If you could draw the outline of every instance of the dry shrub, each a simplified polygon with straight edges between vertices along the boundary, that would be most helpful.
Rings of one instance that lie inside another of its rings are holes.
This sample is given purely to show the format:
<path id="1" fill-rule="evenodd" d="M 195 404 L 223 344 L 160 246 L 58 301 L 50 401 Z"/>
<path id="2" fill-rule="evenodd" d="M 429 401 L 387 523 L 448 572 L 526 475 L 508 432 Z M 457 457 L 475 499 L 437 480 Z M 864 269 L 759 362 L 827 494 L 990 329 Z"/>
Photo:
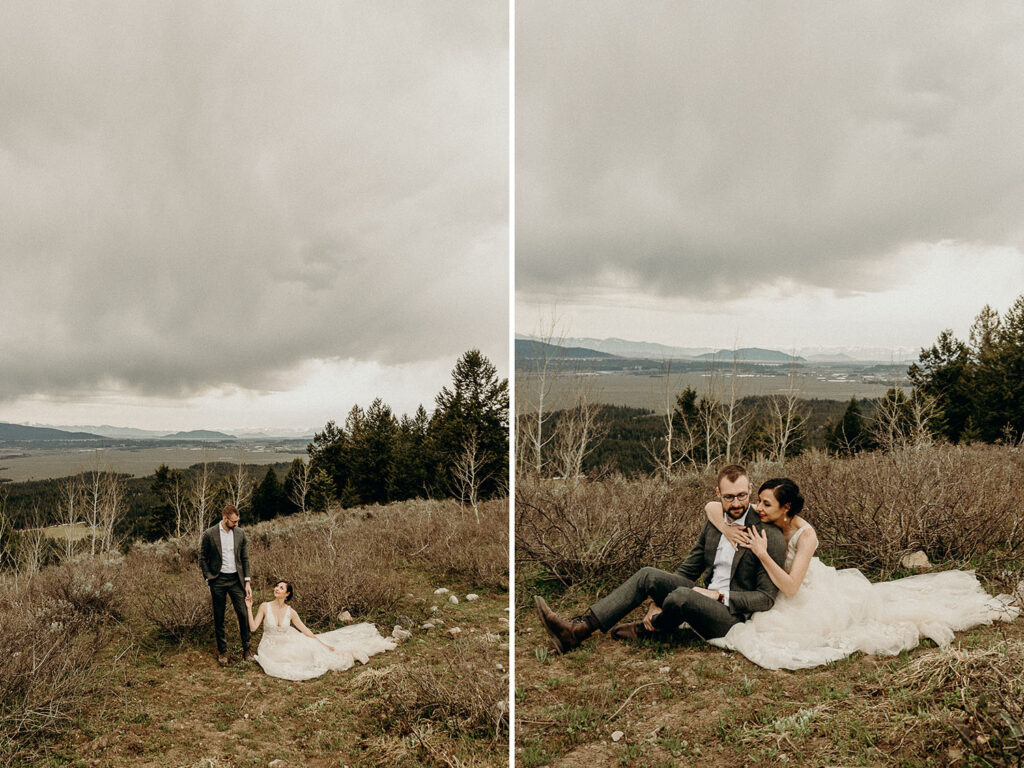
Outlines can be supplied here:
<path id="1" fill-rule="evenodd" d="M 821 544 L 820 554 L 833 565 L 858 567 L 886 579 L 899 569 L 903 555 L 923 549 L 932 561 L 981 567 L 1020 563 L 1024 549 L 1024 520 L 1009 495 L 1024 469 L 1022 454 L 1002 446 L 938 446 L 926 449 L 909 449 L 887 454 L 871 453 L 840 460 L 817 453 L 800 457 L 788 464 L 787 473 L 798 482 L 807 502 L 807 518 L 816 526 Z"/>
<path id="2" fill-rule="evenodd" d="M 894 675 L 879 692 L 883 697 L 895 687 L 919 691 L 922 707 L 929 711 L 926 717 L 933 724 L 922 724 L 929 734 L 928 753 L 934 753 L 939 748 L 958 748 L 967 759 L 967 764 L 990 766 L 1019 766 L 1024 755 L 1024 642 L 1013 640 L 989 649 L 968 650 L 951 649 L 920 656 Z M 944 701 L 949 708 L 939 707 Z"/>
<path id="3" fill-rule="evenodd" d="M 259 587 L 268 588 L 281 579 L 291 582 L 295 591 L 295 606 L 308 624 L 337 625 L 338 614 L 345 610 L 360 618 L 391 620 L 394 607 L 405 592 L 405 577 L 397 569 L 399 562 L 381 559 L 372 541 L 350 520 L 338 525 L 331 516 L 319 516 L 311 520 L 286 521 L 263 531 L 250 542 L 250 556 L 254 565 L 254 583 Z"/>
<path id="4" fill-rule="evenodd" d="M 168 566 L 174 567 L 174 562 L 155 556 L 150 551 L 134 551 L 128 554 L 128 568 L 132 575 L 131 601 L 137 614 L 157 628 L 160 634 L 173 640 L 179 644 L 189 639 L 212 636 L 213 620 L 210 591 L 198 572 L 198 564 L 192 577 L 175 578 L 172 571 L 167 570 Z"/>
<path id="5" fill-rule="evenodd" d="M 702 512 L 703 505 L 712 495 L 713 479 L 692 478 L 669 484 L 657 479 L 627 480 L 618 475 L 599 482 L 523 479 L 516 485 L 516 563 L 533 562 L 566 586 L 582 582 L 601 583 L 619 582 L 642 566 L 675 567 L 691 549 L 706 519 Z"/>
<path id="6" fill-rule="evenodd" d="M 486 501 L 479 505 L 480 523 L 470 510 L 461 508 L 455 501 L 427 501 L 409 502 L 390 512 L 387 522 L 387 534 L 394 556 L 439 577 L 455 577 L 472 583 L 476 588 L 491 587 L 507 591 L 509 583 L 508 562 L 508 499 Z"/>
<path id="7" fill-rule="evenodd" d="M 200 547 L 193 536 L 183 536 L 178 538 L 164 539 L 153 542 L 139 542 L 134 545 L 132 553 L 144 557 L 149 561 L 157 560 L 161 571 L 168 573 L 198 573 Z"/>
<path id="8" fill-rule="evenodd" d="M 381 690 L 369 703 L 370 715 L 392 735 L 416 737 L 428 755 L 435 761 L 443 751 L 435 734 L 440 729 L 456 740 L 465 737 L 490 739 L 492 743 L 508 737 L 508 676 L 485 646 L 466 640 L 457 640 L 452 646 L 446 658 L 433 667 L 394 667 L 376 681 Z"/>
<path id="9" fill-rule="evenodd" d="M 33 588 L 10 598 L 0 606 L 0 646 L 6 650 L 0 656 L 0 761 L 15 764 L 31 764 L 34 745 L 40 740 L 56 736 L 63 732 L 78 714 L 95 704 L 95 696 L 102 686 L 102 669 L 93 662 L 110 638 L 103 616 L 96 612 L 83 612 L 72 608 L 69 603 Z"/>
<path id="10" fill-rule="evenodd" d="M 123 618 L 126 606 L 127 585 L 122 561 L 119 556 L 113 559 L 101 557 L 88 558 L 49 567 L 43 571 L 32 581 L 38 603 L 53 602 L 60 605 L 65 612 L 86 617 L 107 617 L 119 620 Z"/>

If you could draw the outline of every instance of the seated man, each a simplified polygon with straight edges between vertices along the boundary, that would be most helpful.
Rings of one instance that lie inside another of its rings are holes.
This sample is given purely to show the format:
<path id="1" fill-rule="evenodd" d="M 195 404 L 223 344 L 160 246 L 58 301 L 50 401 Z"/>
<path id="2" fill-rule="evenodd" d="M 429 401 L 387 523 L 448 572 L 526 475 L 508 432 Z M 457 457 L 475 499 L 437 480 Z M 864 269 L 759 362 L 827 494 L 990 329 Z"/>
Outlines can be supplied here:
<path id="1" fill-rule="evenodd" d="M 596 630 L 609 631 L 613 639 L 635 639 L 672 631 L 685 621 L 705 640 L 724 636 L 733 625 L 748 619 L 752 613 L 771 608 L 778 590 L 757 557 L 747 548 L 736 549 L 711 523 L 706 523 L 698 541 L 674 574 L 651 567 L 642 568 L 607 596 L 591 606 L 583 616 L 574 620 L 565 620 L 554 613 L 540 595 L 534 598 L 538 616 L 560 653 L 564 653 L 578 646 Z M 786 545 L 781 532 L 775 525 L 764 525 L 750 504 L 752 485 L 743 466 L 732 464 L 719 471 L 716 490 L 730 525 L 757 527 L 767 535 L 769 556 L 782 566 Z M 650 597 L 660 610 L 653 610 L 641 621 L 616 626 L 617 622 Z M 708 588 L 695 586 L 695 581 L 703 574 Z"/>

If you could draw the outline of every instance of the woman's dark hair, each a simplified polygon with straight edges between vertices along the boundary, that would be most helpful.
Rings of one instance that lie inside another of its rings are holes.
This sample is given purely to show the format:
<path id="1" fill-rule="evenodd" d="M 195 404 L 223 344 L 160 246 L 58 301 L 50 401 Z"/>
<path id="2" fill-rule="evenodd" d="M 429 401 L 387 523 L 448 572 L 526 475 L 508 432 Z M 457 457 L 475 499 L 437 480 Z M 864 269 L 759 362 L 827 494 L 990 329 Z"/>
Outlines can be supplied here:
<path id="1" fill-rule="evenodd" d="M 780 507 L 790 505 L 786 513 L 788 517 L 793 517 L 802 511 L 804 504 L 804 500 L 796 483 L 788 478 L 773 478 L 764 482 L 758 490 L 758 496 L 767 489 L 772 491 Z"/>
<path id="2" fill-rule="evenodd" d="M 285 599 L 286 604 L 291 601 L 293 594 L 293 588 L 292 584 L 288 580 L 280 579 L 275 582 L 275 586 L 278 584 L 284 584 L 287 589 L 287 593 Z"/>

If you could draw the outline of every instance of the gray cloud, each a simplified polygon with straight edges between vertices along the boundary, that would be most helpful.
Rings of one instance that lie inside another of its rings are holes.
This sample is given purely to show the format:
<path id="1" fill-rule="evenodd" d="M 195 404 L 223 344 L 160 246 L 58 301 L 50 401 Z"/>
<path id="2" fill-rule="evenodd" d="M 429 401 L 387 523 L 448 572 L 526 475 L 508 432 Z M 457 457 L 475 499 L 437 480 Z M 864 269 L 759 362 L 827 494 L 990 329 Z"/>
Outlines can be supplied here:
<path id="1" fill-rule="evenodd" d="M 1019 245 L 1024 241 L 1024 177 L 1022 173 L 1024 105 L 1024 13 L 1016 3 L 965 3 L 945 7 L 926 2 L 766 3 L 589 2 L 584 5 L 523 0 L 517 4 L 516 140 L 517 290 L 525 300 L 566 299 L 617 287 L 668 297 L 739 296 L 766 281 L 785 279 L 842 292 L 879 290 L 886 285 L 885 260 L 905 244 L 948 240 Z"/>
<path id="2" fill-rule="evenodd" d="M 128 2 L 4 3 L 0 11 L 0 339 L 0 389 L 8 398 L 35 392 L 57 395 L 108 385 L 151 394 L 195 393 L 212 386 L 285 387 L 280 373 L 308 358 L 354 358 L 392 364 L 454 357 L 473 345 L 496 357 L 505 355 L 507 327 L 507 12 L 501 4 L 451 0 L 427 3 Z"/>

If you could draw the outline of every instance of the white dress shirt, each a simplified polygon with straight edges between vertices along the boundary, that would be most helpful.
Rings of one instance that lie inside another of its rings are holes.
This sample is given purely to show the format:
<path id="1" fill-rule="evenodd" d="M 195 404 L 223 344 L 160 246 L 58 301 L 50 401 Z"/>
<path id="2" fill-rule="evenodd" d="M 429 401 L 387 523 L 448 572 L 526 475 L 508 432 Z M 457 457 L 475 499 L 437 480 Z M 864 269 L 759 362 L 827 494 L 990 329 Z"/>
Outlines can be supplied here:
<path id="1" fill-rule="evenodd" d="M 219 528 L 222 556 L 221 573 L 228 574 L 232 574 L 237 573 L 234 554 L 234 540 L 233 531 L 226 531 L 222 522 L 218 527 Z"/>
<path id="2" fill-rule="evenodd" d="M 722 593 L 724 597 L 724 604 L 728 607 L 731 578 L 732 564 L 737 551 L 729 541 L 726 536 L 722 535 L 716 552 L 712 577 L 707 589 Z M 749 505 L 746 511 L 739 519 L 734 520 L 727 515 L 723 515 L 727 525 L 739 527 L 745 525 L 745 521 L 750 512 Z"/>

